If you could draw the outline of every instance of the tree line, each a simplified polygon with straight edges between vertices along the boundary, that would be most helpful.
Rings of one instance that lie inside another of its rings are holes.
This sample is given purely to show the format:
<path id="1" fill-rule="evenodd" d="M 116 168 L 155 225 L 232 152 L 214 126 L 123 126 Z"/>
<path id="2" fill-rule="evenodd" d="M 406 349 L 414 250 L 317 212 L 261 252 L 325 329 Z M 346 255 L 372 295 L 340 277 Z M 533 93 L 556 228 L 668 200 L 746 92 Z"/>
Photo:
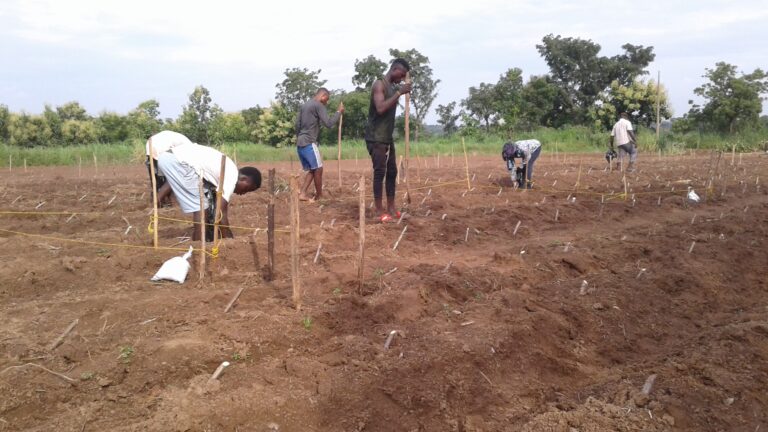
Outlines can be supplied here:
<path id="1" fill-rule="evenodd" d="M 443 134 L 459 133 L 463 135 L 494 134 L 506 136 L 543 127 L 583 126 L 596 130 L 608 130 L 622 110 L 630 113 L 632 122 L 649 128 L 656 124 L 656 102 L 658 97 L 661 118 L 671 118 L 666 89 L 648 76 L 647 66 L 656 58 L 652 47 L 624 43 L 621 54 L 609 57 L 600 54 L 601 46 L 594 41 L 549 34 L 536 47 L 549 68 L 549 74 L 524 78 L 522 69 L 514 67 L 502 72 L 496 82 L 482 83 L 469 87 L 465 98 L 435 107 L 437 121 Z M 236 112 L 225 112 L 213 102 L 209 91 L 202 85 L 194 89 L 178 118 L 160 119 L 158 101 L 149 99 L 124 115 L 108 111 L 92 117 L 77 101 L 54 107 L 46 105 L 40 115 L 10 112 L 6 106 L 0 104 L 0 140 L 14 146 L 25 147 L 119 142 L 136 139 L 142 140 L 163 129 L 177 130 L 196 142 L 210 144 L 248 141 L 274 146 L 293 145 L 295 117 L 301 104 L 311 98 L 327 81 L 321 78 L 322 70 L 295 67 L 284 70 L 284 79 L 276 85 L 275 99 L 267 106 L 255 106 Z M 760 69 L 747 73 L 739 72 L 737 66 L 721 62 L 705 70 L 704 83 L 693 92 L 704 100 L 701 105 L 691 103 L 689 111 L 675 121 L 673 127 L 678 132 L 700 131 L 731 133 L 768 127 L 760 119 L 764 97 L 768 90 L 768 76 Z M 411 130 L 415 141 L 429 133 L 424 122 L 437 97 L 441 80 L 435 77 L 428 57 L 414 49 L 404 50 L 390 49 L 387 61 L 371 55 L 354 61 L 353 90 L 333 89 L 328 109 L 333 111 L 341 100 L 345 106 L 343 137 L 355 139 L 363 138 L 373 82 L 385 73 L 392 59 L 400 57 L 409 61 L 414 85 L 411 97 Z M 335 142 L 335 131 L 323 130 L 320 142 Z M 397 120 L 402 131 L 402 110 Z"/>

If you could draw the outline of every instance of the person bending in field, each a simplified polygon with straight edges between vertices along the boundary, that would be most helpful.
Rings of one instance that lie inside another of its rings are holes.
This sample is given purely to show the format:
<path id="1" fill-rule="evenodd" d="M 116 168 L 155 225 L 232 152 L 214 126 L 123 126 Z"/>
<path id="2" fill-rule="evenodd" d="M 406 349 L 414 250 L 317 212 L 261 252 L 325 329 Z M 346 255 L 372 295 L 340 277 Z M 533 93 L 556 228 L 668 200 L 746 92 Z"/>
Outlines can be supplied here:
<path id="1" fill-rule="evenodd" d="M 620 169 L 624 166 L 623 162 L 626 155 L 629 155 L 629 164 L 626 169 L 630 172 L 634 172 L 637 155 L 637 139 L 627 112 L 622 112 L 619 119 L 615 124 L 611 132 L 610 149 L 614 152 L 614 144 L 618 145 L 618 159 L 616 163 L 616 169 Z"/>
<path id="2" fill-rule="evenodd" d="M 537 140 L 531 139 L 505 143 L 502 150 L 502 156 L 507 164 L 507 169 L 514 174 L 519 188 L 523 188 L 532 189 L 532 177 L 534 164 L 541 152 L 541 143 Z M 516 166 L 515 159 L 520 159 L 521 163 L 519 168 Z"/>
<path id="3" fill-rule="evenodd" d="M 372 160 L 373 170 L 373 192 L 376 209 L 382 223 L 390 222 L 400 217 L 400 212 L 396 210 L 395 203 L 397 168 L 395 146 L 393 138 L 397 104 L 400 96 L 411 92 L 412 86 L 409 82 L 396 86 L 403 81 L 411 66 L 403 59 L 399 58 L 393 61 L 389 70 L 384 77 L 375 81 L 372 87 L 369 108 L 368 118 L 364 135 L 367 148 Z M 386 185 L 387 207 L 385 212 L 382 201 L 382 184 L 385 180 Z"/>
<path id="4" fill-rule="evenodd" d="M 297 140 L 297 152 L 303 168 L 307 173 L 304 183 L 300 191 L 300 200 L 307 201 L 313 200 L 306 193 L 313 181 L 315 185 L 315 193 L 314 200 L 320 199 L 322 195 L 322 186 L 323 164 L 318 148 L 318 138 L 321 124 L 328 128 L 332 127 L 339 119 L 344 111 L 343 103 L 339 104 L 337 111 L 332 118 L 328 118 L 326 107 L 331 93 L 325 88 L 319 88 L 311 100 L 303 104 L 299 111 L 296 122 Z"/>
<path id="5" fill-rule="evenodd" d="M 166 130 L 151 136 L 146 143 L 146 164 L 148 172 L 150 176 L 150 189 L 152 183 L 150 163 L 154 164 L 156 187 L 158 191 L 166 183 L 166 179 L 164 175 L 158 168 L 157 160 L 159 155 L 166 152 L 179 145 L 192 143 L 185 135 L 172 131 Z M 167 196 L 162 202 L 158 203 L 161 206 L 171 206 L 170 196 Z M 152 149 L 150 155 L 150 144 Z"/>
<path id="6" fill-rule="evenodd" d="M 219 184 L 222 153 L 212 148 L 192 143 L 188 143 L 174 147 L 158 156 L 158 167 L 163 172 L 167 180 L 158 193 L 158 202 L 173 192 L 184 214 L 192 213 L 195 224 L 201 222 L 199 182 L 202 175 L 206 190 L 221 192 L 221 215 L 220 226 L 221 238 L 233 238 L 228 218 L 228 207 L 233 193 L 240 195 L 257 190 L 261 185 L 261 173 L 257 168 L 249 167 L 238 168 L 230 158 L 226 157 L 223 184 Z M 215 193 L 206 193 L 209 199 L 204 199 L 204 209 L 213 208 Z M 192 239 L 200 240 L 200 229 L 194 229 Z M 214 231 L 210 229 L 206 234 L 207 240 L 212 237 Z M 212 214 L 205 223 L 213 223 Z"/>

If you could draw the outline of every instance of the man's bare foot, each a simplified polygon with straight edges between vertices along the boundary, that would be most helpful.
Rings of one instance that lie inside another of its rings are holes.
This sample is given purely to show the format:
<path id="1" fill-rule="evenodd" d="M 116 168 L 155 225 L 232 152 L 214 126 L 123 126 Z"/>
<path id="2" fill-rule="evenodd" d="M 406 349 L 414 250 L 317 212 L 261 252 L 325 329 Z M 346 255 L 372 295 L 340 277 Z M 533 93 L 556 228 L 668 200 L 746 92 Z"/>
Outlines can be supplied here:
<path id="1" fill-rule="evenodd" d="M 299 200 L 301 201 L 310 202 L 314 202 L 314 199 L 305 195 L 306 194 L 300 194 L 299 196 Z"/>

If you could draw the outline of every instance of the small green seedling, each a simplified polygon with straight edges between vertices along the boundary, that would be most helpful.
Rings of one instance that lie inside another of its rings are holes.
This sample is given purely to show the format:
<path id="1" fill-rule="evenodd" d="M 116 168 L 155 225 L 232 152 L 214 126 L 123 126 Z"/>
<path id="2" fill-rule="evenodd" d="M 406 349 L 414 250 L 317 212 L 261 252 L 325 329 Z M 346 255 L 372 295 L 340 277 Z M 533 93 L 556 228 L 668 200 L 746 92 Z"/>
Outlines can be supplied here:
<path id="1" fill-rule="evenodd" d="M 124 363 L 130 363 L 132 357 L 134 353 L 134 348 L 130 346 L 123 346 L 125 347 L 120 347 L 120 355 L 117 357 Z"/>
<path id="2" fill-rule="evenodd" d="M 311 317 L 307 316 L 302 319 L 302 325 L 307 331 L 311 330 L 312 324 L 313 321 L 312 321 Z"/>
<path id="3" fill-rule="evenodd" d="M 80 378 L 82 381 L 86 381 L 91 379 L 94 377 L 94 373 L 92 372 L 83 372 L 80 377 Z"/>
<path id="4" fill-rule="evenodd" d="M 340 287 L 336 287 L 332 292 L 334 296 L 340 296 L 342 293 L 342 289 Z"/>

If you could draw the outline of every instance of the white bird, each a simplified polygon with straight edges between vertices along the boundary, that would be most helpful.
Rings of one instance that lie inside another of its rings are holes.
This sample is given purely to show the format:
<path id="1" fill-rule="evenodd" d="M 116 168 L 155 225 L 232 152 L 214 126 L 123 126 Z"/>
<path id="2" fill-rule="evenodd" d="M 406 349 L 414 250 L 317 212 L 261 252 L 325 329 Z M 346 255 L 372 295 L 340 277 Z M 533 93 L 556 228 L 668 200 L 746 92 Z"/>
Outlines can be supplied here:
<path id="1" fill-rule="evenodd" d="M 690 187 L 688 187 L 688 192 L 687 196 L 688 200 L 689 200 L 696 203 L 700 202 L 700 198 L 698 194 L 696 194 L 694 190 Z"/>

